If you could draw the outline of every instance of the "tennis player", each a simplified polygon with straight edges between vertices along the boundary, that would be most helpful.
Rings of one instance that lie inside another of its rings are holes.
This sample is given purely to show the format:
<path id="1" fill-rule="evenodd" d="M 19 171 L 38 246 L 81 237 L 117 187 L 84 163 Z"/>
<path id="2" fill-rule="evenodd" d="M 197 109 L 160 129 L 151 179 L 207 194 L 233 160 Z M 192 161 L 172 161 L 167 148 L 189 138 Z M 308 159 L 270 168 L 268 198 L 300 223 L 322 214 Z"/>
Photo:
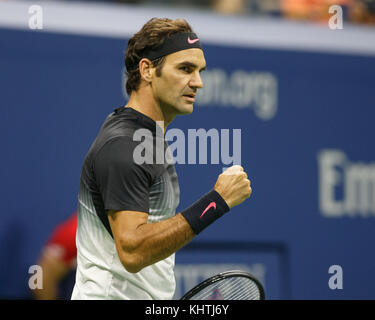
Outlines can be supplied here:
<path id="1" fill-rule="evenodd" d="M 188 208 L 176 214 L 179 198 L 179 186 L 174 164 L 166 158 L 158 162 L 154 152 L 151 160 L 140 164 L 136 156 L 141 146 L 146 144 L 151 148 L 161 145 L 168 149 L 168 145 L 164 138 L 165 129 L 177 115 L 191 114 L 196 94 L 203 85 L 200 73 L 207 66 L 199 38 L 185 20 L 176 20 L 152 18 L 128 42 L 125 59 L 128 76 L 126 88 L 130 98 L 127 105 L 116 109 L 107 117 L 85 159 L 82 170 L 80 183 L 77 239 L 77 273 L 72 299 L 172 299 L 175 290 L 174 265 L 174 253 L 189 242 L 204 229 L 235 206 L 243 202 L 252 192 L 247 175 L 241 166 L 232 166 L 219 176 L 214 187 Z M 141 132 L 152 132 L 141 141 L 134 138 Z"/>

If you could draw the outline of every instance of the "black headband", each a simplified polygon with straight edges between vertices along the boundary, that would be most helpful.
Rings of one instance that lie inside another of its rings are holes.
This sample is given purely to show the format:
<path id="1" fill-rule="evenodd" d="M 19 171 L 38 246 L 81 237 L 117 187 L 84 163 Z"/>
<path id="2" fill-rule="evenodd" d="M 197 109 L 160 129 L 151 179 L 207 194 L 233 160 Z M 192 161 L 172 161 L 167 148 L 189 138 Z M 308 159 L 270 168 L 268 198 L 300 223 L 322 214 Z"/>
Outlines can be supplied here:
<path id="1" fill-rule="evenodd" d="M 179 51 L 193 48 L 197 48 L 202 49 L 200 42 L 196 34 L 194 33 L 184 32 L 186 33 L 176 33 L 166 38 L 162 44 L 156 48 L 151 49 L 146 51 L 141 54 L 141 59 L 146 58 L 152 61 L 175 52 Z M 138 63 L 134 65 L 130 65 L 127 69 L 129 71 L 135 70 L 138 66 L 139 60 Z"/>

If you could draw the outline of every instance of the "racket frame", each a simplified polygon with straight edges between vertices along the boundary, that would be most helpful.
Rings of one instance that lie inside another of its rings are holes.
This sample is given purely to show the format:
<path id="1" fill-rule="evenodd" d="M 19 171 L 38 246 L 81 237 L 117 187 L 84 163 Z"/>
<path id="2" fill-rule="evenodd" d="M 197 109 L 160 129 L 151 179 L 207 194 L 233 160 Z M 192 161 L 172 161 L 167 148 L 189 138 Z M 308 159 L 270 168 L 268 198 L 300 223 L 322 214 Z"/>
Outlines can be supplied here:
<path id="1" fill-rule="evenodd" d="M 180 300 L 190 300 L 190 298 L 205 288 L 221 280 L 233 277 L 243 277 L 248 278 L 254 282 L 258 288 L 260 293 L 260 300 L 265 300 L 265 291 L 262 284 L 261 284 L 259 280 L 254 277 L 253 275 L 248 272 L 243 271 L 239 270 L 233 270 L 229 271 L 226 271 L 213 276 L 205 280 L 194 287 L 187 292 Z"/>

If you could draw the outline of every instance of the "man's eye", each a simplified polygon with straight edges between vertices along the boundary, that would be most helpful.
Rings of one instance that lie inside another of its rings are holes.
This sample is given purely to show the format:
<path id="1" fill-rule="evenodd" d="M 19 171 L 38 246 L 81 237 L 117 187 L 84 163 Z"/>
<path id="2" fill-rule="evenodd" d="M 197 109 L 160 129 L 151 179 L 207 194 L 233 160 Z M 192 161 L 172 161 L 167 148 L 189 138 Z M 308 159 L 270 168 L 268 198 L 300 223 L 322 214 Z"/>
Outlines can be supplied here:
<path id="1" fill-rule="evenodd" d="M 183 67 L 182 67 L 179 69 L 185 72 L 188 73 L 191 71 L 189 67 L 185 66 Z"/>

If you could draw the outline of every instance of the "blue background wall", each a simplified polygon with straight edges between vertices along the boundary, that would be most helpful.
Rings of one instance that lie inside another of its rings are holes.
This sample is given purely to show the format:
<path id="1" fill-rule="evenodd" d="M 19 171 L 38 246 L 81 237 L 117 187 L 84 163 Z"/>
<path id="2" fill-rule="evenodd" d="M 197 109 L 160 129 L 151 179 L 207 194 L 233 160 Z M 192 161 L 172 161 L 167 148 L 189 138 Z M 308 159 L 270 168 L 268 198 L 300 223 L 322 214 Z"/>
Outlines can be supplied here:
<path id="1" fill-rule="evenodd" d="M 345 154 L 348 160 L 334 172 L 340 176 L 334 190 L 335 201 L 345 201 L 346 167 L 360 163 L 371 172 L 375 157 L 374 143 L 375 57 L 215 46 L 206 44 L 205 49 L 208 71 L 220 70 L 226 74 L 230 85 L 233 72 L 240 70 L 249 74 L 269 73 L 276 80 L 277 110 L 273 117 L 265 120 L 256 115 L 256 105 L 241 108 L 213 100 L 195 107 L 191 116 L 177 118 L 170 128 L 190 129 L 242 129 L 242 164 L 252 181 L 253 191 L 251 198 L 208 228 L 177 256 L 176 261 L 181 264 L 226 263 L 262 264 L 266 269 L 265 281 L 268 297 L 275 299 L 373 299 L 375 287 L 375 260 L 373 250 L 375 219 L 375 178 L 368 183 L 369 198 L 374 205 L 363 214 L 357 208 L 333 218 L 321 211 L 319 191 L 322 186 L 318 156 L 325 149 Z M 65 219 L 76 209 L 79 178 L 82 162 L 104 119 L 113 109 L 126 103 L 122 87 L 123 56 L 127 40 L 0 29 L 0 124 L 2 141 L 1 160 L 1 196 L 3 205 L 0 223 L 0 298 L 27 298 L 28 267 L 36 263 L 41 248 L 55 225 Z M 189 205 L 214 185 L 223 165 L 177 164 L 181 193 L 180 210 Z M 341 265 L 344 275 L 343 290 L 331 290 L 328 285 L 330 275 L 327 271 L 331 265 Z"/>

